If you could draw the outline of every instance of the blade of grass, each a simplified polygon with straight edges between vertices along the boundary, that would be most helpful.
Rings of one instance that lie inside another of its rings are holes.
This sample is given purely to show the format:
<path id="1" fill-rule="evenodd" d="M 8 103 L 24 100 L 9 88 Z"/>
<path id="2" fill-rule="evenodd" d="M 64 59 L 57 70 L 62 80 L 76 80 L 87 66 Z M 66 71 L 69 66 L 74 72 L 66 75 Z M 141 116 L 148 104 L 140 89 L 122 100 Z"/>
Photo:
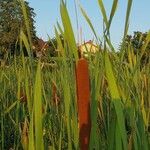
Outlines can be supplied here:
<path id="1" fill-rule="evenodd" d="M 123 110 L 121 104 L 121 99 L 118 89 L 115 76 L 114 75 L 111 62 L 110 61 L 109 57 L 107 52 L 105 52 L 105 66 L 106 74 L 108 85 L 109 91 L 110 89 L 110 93 L 112 100 L 112 102 L 114 105 L 115 110 L 117 117 L 118 130 L 120 133 L 124 149 L 124 150 L 127 149 L 127 137 L 125 128 L 125 124 Z"/>
<path id="2" fill-rule="evenodd" d="M 108 21 L 106 12 L 103 2 L 103 0 L 98 0 L 98 3 L 102 14 L 103 18 L 106 28 L 107 30 L 108 28 Z"/>
<path id="3" fill-rule="evenodd" d="M 128 31 L 129 25 L 129 19 L 132 6 L 132 4 L 133 0 L 128 0 L 128 2 L 126 14 L 126 18 L 124 32 L 124 40 L 126 36 Z"/>
<path id="4" fill-rule="evenodd" d="M 61 14 L 62 21 L 63 23 L 65 38 L 67 41 L 67 45 L 68 43 L 69 48 L 73 55 L 76 61 L 77 59 L 78 61 L 78 52 L 75 39 L 71 23 L 69 15 L 67 10 L 66 5 L 63 0 L 61 0 L 60 10 Z"/>
<path id="5" fill-rule="evenodd" d="M 32 49 L 32 40 L 31 36 L 30 32 L 31 34 L 30 30 L 29 21 L 27 14 L 25 3 L 23 0 L 18 0 L 20 1 L 23 14 L 24 20 L 26 27 L 28 38 L 30 46 L 30 49 Z M 32 55 L 32 54 L 31 53 L 31 55 Z"/>
<path id="6" fill-rule="evenodd" d="M 108 32 L 111 25 L 113 18 L 117 9 L 118 1 L 119 0 L 114 0 L 113 3 L 110 15 L 109 20 L 108 27 L 107 31 L 108 29 Z"/>
<path id="7" fill-rule="evenodd" d="M 91 29 L 95 36 L 98 41 L 98 37 L 96 32 L 94 28 L 90 19 L 82 7 L 80 5 L 80 9 L 83 15 Z"/>
<path id="8" fill-rule="evenodd" d="M 42 94 L 41 90 L 42 86 L 41 79 L 41 75 L 40 62 L 39 60 L 37 70 L 35 83 L 34 98 L 34 111 L 35 127 L 35 145 L 37 150 L 44 150 L 43 137 L 42 121 Z"/>
<path id="9" fill-rule="evenodd" d="M 29 150 L 35 150 L 35 146 L 34 135 L 34 130 L 33 123 L 34 125 L 33 116 L 33 111 L 30 117 L 29 131 L 29 148 L 28 146 Z"/>

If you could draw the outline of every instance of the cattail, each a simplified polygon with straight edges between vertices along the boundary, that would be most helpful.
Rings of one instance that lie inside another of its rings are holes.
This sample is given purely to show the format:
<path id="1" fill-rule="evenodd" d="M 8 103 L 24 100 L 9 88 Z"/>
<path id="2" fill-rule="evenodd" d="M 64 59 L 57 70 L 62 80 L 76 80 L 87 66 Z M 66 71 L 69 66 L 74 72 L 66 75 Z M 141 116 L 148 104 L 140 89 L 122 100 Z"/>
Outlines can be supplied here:
<path id="1" fill-rule="evenodd" d="M 77 90 L 78 106 L 78 110 L 79 126 L 80 146 L 81 150 L 88 150 L 90 138 L 91 123 L 90 114 L 90 88 L 89 79 L 88 64 L 86 60 L 86 59 L 83 59 L 83 58 L 78 61 L 76 69 L 76 74 Z"/>

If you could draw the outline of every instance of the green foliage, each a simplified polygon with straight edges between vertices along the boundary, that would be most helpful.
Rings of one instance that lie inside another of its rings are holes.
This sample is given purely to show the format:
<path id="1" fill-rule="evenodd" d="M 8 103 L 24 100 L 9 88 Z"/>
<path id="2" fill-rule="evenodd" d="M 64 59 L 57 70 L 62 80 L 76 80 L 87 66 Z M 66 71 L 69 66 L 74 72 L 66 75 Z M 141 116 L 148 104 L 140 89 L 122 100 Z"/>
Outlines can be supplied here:
<path id="1" fill-rule="evenodd" d="M 134 32 L 133 36 L 131 35 L 127 35 L 124 41 L 123 49 L 121 50 L 125 51 L 125 56 L 126 60 L 128 58 L 129 50 L 132 50 L 129 52 L 133 52 L 133 54 L 137 56 L 138 58 L 139 56 L 141 60 L 140 61 L 141 66 L 143 66 L 147 64 L 150 60 L 150 40 L 148 39 L 149 35 L 149 32 L 142 33 L 142 32 L 137 31 L 135 32 Z"/>
<path id="2" fill-rule="evenodd" d="M 63 0 L 60 6 L 64 29 L 58 24 L 58 29 L 55 28 L 56 39 L 51 43 L 55 49 L 57 48 L 61 54 L 55 59 L 51 57 L 48 59 L 54 60 L 56 65 L 53 67 L 49 62 L 49 66 L 40 61 L 36 62 L 32 57 L 26 58 L 22 55 L 21 57 L 15 57 L 14 61 L 10 66 L 6 67 L 0 68 L 0 139 L 0 149 L 12 149 L 19 150 L 26 149 L 33 150 L 37 149 L 68 150 L 79 150 L 79 140 L 77 106 L 76 83 L 75 73 L 77 57 L 77 49 L 66 5 Z M 135 40 L 131 41 L 127 49 L 127 56 L 128 62 L 122 62 L 124 43 L 119 55 L 113 51 L 113 47 L 109 37 L 110 34 L 109 29 L 116 10 L 118 0 L 114 0 L 109 20 L 107 18 L 105 8 L 102 0 L 98 1 L 105 21 L 104 40 L 104 51 L 98 51 L 96 56 L 93 59 L 89 54 L 88 60 L 90 77 L 91 93 L 91 99 L 90 103 L 92 127 L 89 149 L 93 149 L 97 150 L 101 149 L 106 150 L 150 150 L 150 96 L 149 92 L 150 86 L 150 62 L 141 69 L 139 63 L 143 55 L 147 50 L 150 37 L 150 33 L 146 34 L 144 42 L 139 48 Z M 21 49 L 23 44 L 30 50 L 31 46 L 27 35 L 21 32 Z M 125 36 L 127 33 L 130 13 L 132 1 L 128 0 L 127 14 L 125 26 Z M 83 10 L 81 11 L 93 31 L 93 25 Z M 133 49 L 134 45 L 143 54 L 141 54 Z M 138 42 L 143 40 L 136 37 Z M 112 50 L 110 54 L 108 49 Z M 59 36 L 61 32 L 62 38 Z"/>
<path id="3" fill-rule="evenodd" d="M 7 53 L 11 52 L 14 53 L 16 43 L 19 39 L 20 30 L 22 29 L 23 30 L 25 34 L 27 34 L 26 29 L 25 22 L 22 11 L 21 6 L 20 0 L 1 0 L 0 3 L 0 36 L 1 34 L 0 43 L 0 49 L 1 55 Z M 29 20 L 30 33 L 33 40 L 36 38 L 36 35 L 34 23 L 34 18 L 35 16 L 34 9 L 30 7 L 28 2 L 25 1 L 25 5 L 27 13 L 27 16 Z"/>
<path id="4" fill-rule="evenodd" d="M 46 56 L 54 57 L 58 57 L 60 53 L 60 51 L 58 47 L 58 42 L 55 36 L 54 38 L 50 39 L 50 37 L 48 43 L 47 41 L 48 46 L 48 50 L 47 51 Z M 64 45 L 64 39 L 62 35 L 59 35 L 59 37 L 61 41 L 62 45 Z"/>

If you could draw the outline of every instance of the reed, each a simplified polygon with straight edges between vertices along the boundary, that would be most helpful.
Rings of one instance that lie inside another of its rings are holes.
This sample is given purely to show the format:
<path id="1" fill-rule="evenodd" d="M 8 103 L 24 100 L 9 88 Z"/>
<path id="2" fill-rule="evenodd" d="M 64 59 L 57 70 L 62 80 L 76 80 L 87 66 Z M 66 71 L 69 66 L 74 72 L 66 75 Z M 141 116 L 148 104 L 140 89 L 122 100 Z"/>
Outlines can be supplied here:
<path id="1" fill-rule="evenodd" d="M 60 6 L 60 10 L 62 21 L 62 26 L 58 23 L 55 27 L 55 33 L 58 45 L 59 54 L 57 58 L 47 57 L 51 60 L 55 61 L 56 67 L 47 66 L 42 67 L 44 63 L 39 60 L 33 60 L 32 54 L 27 58 L 22 55 L 14 58 L 13 63 L 8 67 L 0 68 L 0 110 L 1 114 L 0 121 L 0 149 L 13 149 L 18 150 L 22 149 L 29 150 L 40 150 L 45 149 L 54 150 L 63 149 L 76 150 L 80 149 L 79 133 L 81 129 L 78 121 L 78 116 L 82 118 L 85 114 L 81 114 L 82 110 L 78 110 L 77 84 L 76 79 L 76 68 L 79 59 L 76 42 L 69 15 L 65 2 L 61 0 Z M 146 64 L 142 69 L 139 64 L 141 57 L 132 53 L 133 48 L 128 46 L 127 56 L 128 62 L 122 62 L 125 55 L 122 46 L 119 55 L 116 51 L 110 39 L 110 29 L 113 18 L 117 10 L 118 0 L 114 1 L 108 18 L 105 7 L 102 0 L 97 0 L 104 22 L 103 41 L 98 40 L 101 39 L 96 32 L 90 19 L 84 9 L 80 5 L 81 12 L 93 32 L 95 36 L 96 44 L 103 44 L 103 49 L 96 53 L 94 57 L 91 54 L 87 59 L 90 84 L 90 93 L 85 93 L 90 95 L 90 113 L 91 123 L 89 149 L 127 150 L 146 150 L 150 149 L 150 96 L 149 92 L 150 86 L 150 62 Z M 21 31 L 20 36 L 20 45 L 24 44 L 31 54 L 32 46 L 32 42 L 29 33 L 28 20 L 26 17 L 26 12 L 24 7 L 23 0 L 21 0 L 23 12 L 26 20 L 27 36 Z M 127 0 L 127 7 L 124 34 L 124 38 L 128 33 L 130 13 L 132 9 L 132 0 Z M 142 49 L 143 53 L 150 41 L 150 34 L 148 34 L 146 42 Z M 54 94 L 59 99 L 59 103 L 55 103 L 54 98 Z M 64 41 L 64 45 L 61 41 L 59 34 L 63 35 Z"/>

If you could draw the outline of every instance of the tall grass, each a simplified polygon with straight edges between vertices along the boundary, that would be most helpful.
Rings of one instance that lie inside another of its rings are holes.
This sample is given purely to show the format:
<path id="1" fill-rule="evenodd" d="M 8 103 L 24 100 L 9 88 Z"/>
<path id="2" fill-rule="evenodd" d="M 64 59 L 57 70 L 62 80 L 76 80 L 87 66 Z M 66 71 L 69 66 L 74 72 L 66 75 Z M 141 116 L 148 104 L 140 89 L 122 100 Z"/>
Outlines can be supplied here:
<path id="1" fill-rule="evenodd" d="M 19 57 L 15 57 L 13 63 L 7 68 L 0 68 L 0 110 L 1 114 L 0 121 L 0 149 L 4 150 L 12 148 L 16 150 L 24 149 L 34 150 L 51 149 L 49 150 L 74 149 L 80 149 L 79 142 L 78 110 L 77 105 L 76 80 L 75 69 L 79 58 L 78 56 L 76 43 L 66 3 L 62 0 L 60 4 L 60 9 L 63 27 L 58 23 L 55 29 L 55 33 L 58 45 L 59 54 L 57 58 L 48 58 L 56 63 L 55 68 L 51 63 L 48 67 L 42 60 L 36 60 L 32 58 L 32 54 L 29 58 L 24 58 L 23 54 Z M 127 56 L 128 61 L 123 61 L 125 54 L 122 47 L 120 54 L 116 53 L 110 39 L 110 27 L 117 9 L 118 0 L 114 0 L 109 18 L 102 0 L 98 0 L 98 4 L 105 23 L 103 35 L 104 39 L 103 44 L 103 49 L 96 53 L 94 57 L 91 55 L 87 58 L 89 66 L 90 87 L 91 131 L 89 149 L 127 150 L 138 149 L 148 150 L 150 147 L 150 96 L 149 92 L 150 86 L 150 63 L 146 64 L 142 69 L 140 66 L 141 57 L 134 54 L 131 46 L 128 47 Z M 25 17 L 28 35 L 26 36 L 22 31 L 20 35 L 20 45 L 24 44 L 29 51 L 30 55 L 32 48 L 32 43 L 29 32 L 28 21 L 26 17 L 26 11 L 22 0 L 21 2 L 23 11 Z M 94 34 L 97 43 L 101 44 L 100 38 L 96 32 L 88 16 L 83 8 L 79 6 L 84 17 Z M 129 26 L 129 19 L 132 5 L 132 1 L 128 0 L 126 18 L 125 22 L 124 37 L 127 35 Z M 148 33 L 146 44 L 142 48 L 143 52 L 150 40 Z M 61 41 L 59 34 L 63 35 L 64 41 L 64 45 Z M 53 94 L 53 85 L 55 85 L 55 98 Z M 57 99 L 60 103 L 55 103 Z"/>

